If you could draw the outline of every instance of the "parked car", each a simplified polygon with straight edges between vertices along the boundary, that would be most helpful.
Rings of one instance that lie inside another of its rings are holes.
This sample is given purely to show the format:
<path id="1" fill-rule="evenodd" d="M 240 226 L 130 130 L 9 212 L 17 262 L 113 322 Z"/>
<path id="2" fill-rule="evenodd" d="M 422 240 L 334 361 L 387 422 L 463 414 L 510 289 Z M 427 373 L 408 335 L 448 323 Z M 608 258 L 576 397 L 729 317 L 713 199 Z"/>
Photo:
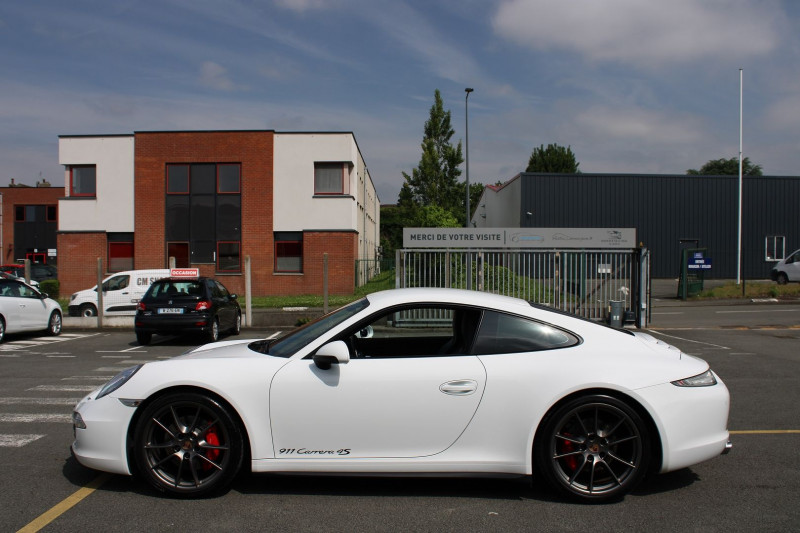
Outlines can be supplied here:
<path id="1" fill-rule="evenodd" d="M 199 347 L 177 358 L 132 366 L 83 399 L 74 410 L 75 439 L 71 449 L 81 465 L 127 476 L 137 472 L 159 491 L 193 498 L 226 488 L 242 467 L 261 472 L 385 475 L 537 475 L 569 497 L 584 501 L 619 499 L 649 473 L 675 471 L 718 456 L 730 448 L 727 424 L 730 402 L 728 390 L 706 362 L 643 333 L 609 327 L 514 298 L 458 289 L 400 289 L 374 293 L 275 339 L 225 341 Z M 142 307 L 152 309 L 146 296 Z"/>
<path id="2" fill-rule="evenodd" d="M 785 284 L 789 282 L 800 282 L 800 250 L 796 250 L 786 258 L 779 262 L 771 271 L 771 279 L 779 284 Z"/>
<path id="3" fill-rule="evenodd" d="M 32 263 L 30 266 L 30 279 L 39 282 L 51 279 L 57 279 L 57 268 L 51 265 L 40 263 Z M 22 264 L 8 264 L 6 265 L 0 265 L 0 271 L 8 272 L 20 278 L 24 279 L 25 275 L 25 266 Z"/>
<path id="4" fill-rule="evenodd" d="M 0 343 L 5 337 L 6 333 L 14 333 L 45 330 L 49 335 L 60 335 L 62 327 L 62 318 L 61 309 L 58 303 L 36 289 L 20 280 L 0 277 Z"/>
<path id="5" fill-rule="evenodd" d="M 18 280 L 24 282 L 24 278 L 21 278 L 9 272 L 0 271 L 0 277 L 7 279 Z M 29 284 L 34 287 L 38 289 L 39 284 L 36 280 L 31 280 Z"/>
<path id="6" fill-rule="evenodd" d="M 138 304 L 134 322 L 137 341 L 143 345 L 149 344 L 153 334 L 172 334 L 199 333 L 209 342 L 217 341 L 221 332 L 228 331 L 235 335 L 241 332 L 241 311 L 236 294 L 232 294 L 217 280 L 205 277 L 169 277 L 154 281 Z"/>
<path id="7" fill-rule="evenodd" d="M 104 279 L 102 283 L 104 315 L 116 316 L 135 315 L 137 303 L 144 295 L 153 281 L 169 276 L 171 271 L 167 269 L 149 269 L 118 272 Z M 70 316 L 79 316 L 88 317 L 97 316 L 97 285 L 91 288 L 79 291 L 71 295 L 68 311 Z"/>

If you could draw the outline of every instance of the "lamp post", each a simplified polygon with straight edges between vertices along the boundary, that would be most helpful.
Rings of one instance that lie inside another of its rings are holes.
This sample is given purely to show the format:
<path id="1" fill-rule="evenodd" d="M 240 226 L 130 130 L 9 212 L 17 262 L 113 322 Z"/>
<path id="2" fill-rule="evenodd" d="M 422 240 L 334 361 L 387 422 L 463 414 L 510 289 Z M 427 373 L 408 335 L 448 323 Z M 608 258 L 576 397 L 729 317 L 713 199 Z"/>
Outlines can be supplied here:
<path id="1" fill-rule="evenodd" d="M 466 97 L 465 98 L 465 111 L 466 133 L 466 194 L 465 192 L 466 200 L 466 214 L 465 227 L 469 228 L 470 222 L 470 192 L 469 169 L 469 146 L 468 123 L 468 98 L 470 93 L 475 90 L 472 88 L 465 88 Z"/>

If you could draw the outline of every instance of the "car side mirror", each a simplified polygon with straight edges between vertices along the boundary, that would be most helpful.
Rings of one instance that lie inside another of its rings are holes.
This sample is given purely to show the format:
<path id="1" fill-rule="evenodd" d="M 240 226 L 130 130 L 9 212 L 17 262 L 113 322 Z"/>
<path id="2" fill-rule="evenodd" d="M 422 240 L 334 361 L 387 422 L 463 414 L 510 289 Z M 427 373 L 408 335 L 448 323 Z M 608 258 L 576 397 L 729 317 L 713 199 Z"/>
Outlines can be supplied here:
<path id="1" fill-rule="evenodd" d="M 40 292 L 40 299 L 44 300 L 45 299 L 49 298 L 49 297 L 48 293 L 46 293 L 42 292 L 41 294 Z"/>
<path id="2" fill-rule="evenodd" d="M 313 357 L 314 364 L 322 370 L 329 370 L 333 364 L 347 364 L 350 359 L 350 354 L 348 346 L 344 341 L 338 340 L 322 346 Z"/>
<path id="3" fill-rule="evenodd" d="M 238 299 L 238 295 L 234 293 L 235 294 L 230 294 L 229 298 L 232 300 L 236 300 Z"/>

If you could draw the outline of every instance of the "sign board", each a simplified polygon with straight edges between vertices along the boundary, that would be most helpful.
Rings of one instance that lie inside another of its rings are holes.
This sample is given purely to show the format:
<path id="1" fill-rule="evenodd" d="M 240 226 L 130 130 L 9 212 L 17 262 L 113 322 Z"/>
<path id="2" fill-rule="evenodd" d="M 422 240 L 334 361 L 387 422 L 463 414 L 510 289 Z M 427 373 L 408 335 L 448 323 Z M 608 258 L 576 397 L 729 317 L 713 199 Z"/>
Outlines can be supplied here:
<path id="1" fill-rule="evenodd" d="M 194 278 L 199 277 L 199 268 L 175 268 L 170 270 L 170 277 L 181 277 Z"/>
<path id="2" fill-rule="evenodd" d="M 690 270 L 711 270 L 712 266 L 712 262 L 711 258 L 704 257 L 703 252 L 696 252 L 688 258 L 688 262 L 687 267 Z"/>
<path id="3" fill-rule="evenodd" d="M 403 248 L 443 248 L 544 249 L 631 249 L 637 247 L 636 228 L 403 228 Z"/>

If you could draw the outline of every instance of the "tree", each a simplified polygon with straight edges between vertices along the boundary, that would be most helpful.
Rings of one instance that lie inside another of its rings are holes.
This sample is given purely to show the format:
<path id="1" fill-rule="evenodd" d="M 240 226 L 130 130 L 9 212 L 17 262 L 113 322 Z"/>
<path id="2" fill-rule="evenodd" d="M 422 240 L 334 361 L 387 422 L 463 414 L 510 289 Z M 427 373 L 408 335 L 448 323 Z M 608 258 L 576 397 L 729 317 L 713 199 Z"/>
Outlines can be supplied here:
<path id="1" fill-rule="evenodd" d="M 556 144 L 550 144 L 545 148 L 543 144 L 534 149 L 529 160 L 526 172 L 559 173 L 572 174 L 579 173 L 578 169 L 579 165 L 574 154 L 569 146 L 565 148 Z"/>
<path id="2" fill-rule="evenodd" d="M 424 137 L 421 145 L 422 155 L 418 167 L 413 170 L 411 176 L 403 171 L 404 183 L 397 204 L 410 215 L 419 214 L 416 208 L 434 205 L 452 213 L 454 217 L 459 218 L 459 208 L 463 214 L 464 200 L 459 194 L 459 189 L 463 194 L 464 188 L 459 183 L 458 179 L 461 173 L 459 166 L 463 162 L 461 141 L 455 148 L 450 141 L 455 132 L 450 123 L 451 112 L 444 110 L 440 92 L 437 88 L 435 92 L 435 101 L 430 110 L 430 115 L 424 126 Z M 413 225 L 414 220 L 407 221 Z"/>
<path id="3" fill-rule="evenodd" d="M 739 175 L 739 161 L 737 157 L 728 159 L 723 158 L 714 160 L 710 160 L 701 167 L 700 170 L 692 169 L 687 170 L 686 175 Z M 742 174 L 752 176 L 762 176 L 762 169 L 761 165 L 753 165 L 746 156 L 742 161 Z"/>

